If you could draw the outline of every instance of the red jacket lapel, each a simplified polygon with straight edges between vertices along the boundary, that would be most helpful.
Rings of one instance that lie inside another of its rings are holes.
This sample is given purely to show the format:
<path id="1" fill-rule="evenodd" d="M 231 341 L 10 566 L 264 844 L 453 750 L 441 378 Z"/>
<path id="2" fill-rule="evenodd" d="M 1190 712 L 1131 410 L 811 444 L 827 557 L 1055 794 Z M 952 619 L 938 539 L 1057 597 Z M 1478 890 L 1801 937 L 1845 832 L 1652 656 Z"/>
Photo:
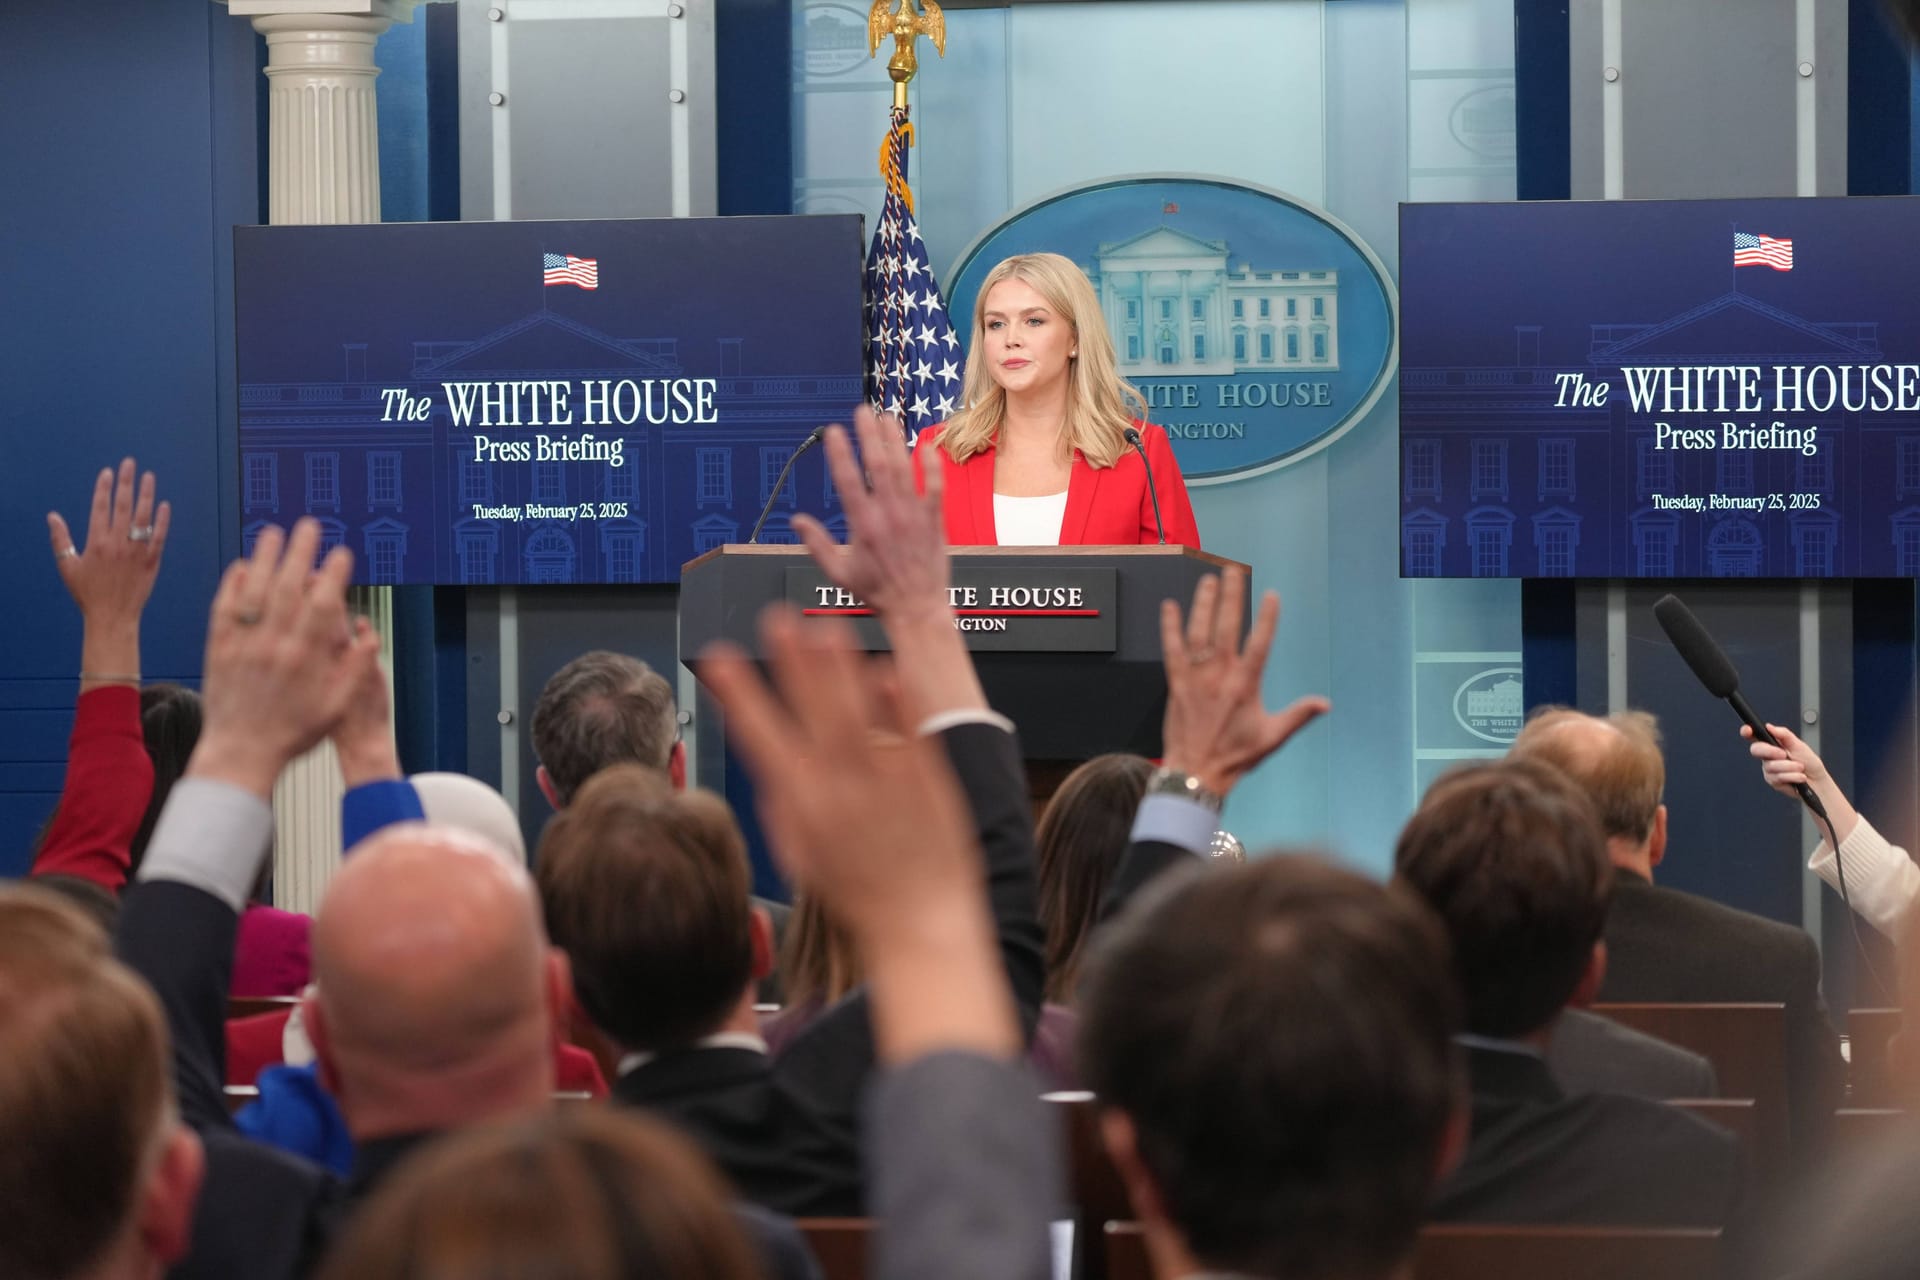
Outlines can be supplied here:
<path id="1" fill-rule="evenodd" d="M 969 507 L 972 519 L 971 545 L 996 545 L 997 539 L 993 500 L 993 485 L 995 449 L 989 448 L 973 455 L 960 470 L 964 473 L 969 489 Z"/>
<path id="2" fill-rule="evenodd" d="M 1086 527 L 1096 504 L 1097 493 L 1105 471 L 1089 465 L 1076 449 L 1071 469 L 1068 494 L 1059 540 L 1061 545 L 1083 545 L 1086 541 Z"/>

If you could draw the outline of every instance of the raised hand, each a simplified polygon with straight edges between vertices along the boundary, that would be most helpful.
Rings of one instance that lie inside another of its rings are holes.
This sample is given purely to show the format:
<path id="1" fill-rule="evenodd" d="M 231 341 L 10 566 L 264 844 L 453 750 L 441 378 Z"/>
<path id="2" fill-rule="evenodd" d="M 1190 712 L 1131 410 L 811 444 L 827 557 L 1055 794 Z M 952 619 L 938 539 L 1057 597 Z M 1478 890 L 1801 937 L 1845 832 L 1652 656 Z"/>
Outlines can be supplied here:
<path id="1" fill-rule="evenodd" d="M 302 518 L 288 537 L 272 526 L 260 533 L 252 557 L 234 562 L 223 576 L 211 608 L 203 689 L 204 727 L 188 773 L 234 783 L 266 799 L 283 767 L 335 729 L 378 656 L 378 636 L 350 625 L 344 594 L 352 572 L 352 553 L 338 546 L 313 570 L 321 538 L 318 522 Z"/>
<path id="2" fill-rule="evenodd" d="M 136 481 L 135 460 L 126 458 L 116 471 L 104 468 L 96 479 L 84 548 L 76 546 L 65 519 L 57 512 L 48 512 L 47 523 L 56 569 L 80 610 L 85 627 L 82 660 L 82 689 L 108 683 L 139 683 L 139 622 L 159 569 L 170 524 L 170 503 L 155 503 L 156 481 L 151 471 Z"/>
<path id="3" fill-rule="evenodd" d="M 1246 574 L 1237 567 L 1201 579 L 1184 622 L 1177 601 L 1162 602 L 1161 629 L 1168 698 L 1163 725 L 1163 761 L 1168 768 L 1193 775 L 1209 790 L 1224 797 L 1243 776 L 1331 706 L 1327 699 L 1319 696 L 1302 697 L 1277 714 L 1261 706 L 1261 680 L 1280 614 L 1278 594 L 1266 591 L 1243 648 L 1239 637 L 1247 594 Z"/>
<path id="4" fill-rule="evenodd" d="M 739 650 L 718 645 L 702 657 L 700 674 L 725 707 L 728 733 L 752 777 L 769 842 L 800 889 L 819 898 L 852 935 L 866 965 L 873 1001 L 876 1038 L 882 1060 L 898 1063 L 942 1047 L 962 1047 L 1001 1056 L 1017 1052 L 1019 1033 L 984 894 L 977 837 L 951 766 L 937 744 L 914 734 L 901 699 L 858 649 L 851 629 L 837 621 L 803 623 L 792 609 L 777 606 L 762 616 L 762 642 L 772 675 L 771 688 Z M 875 734 L 876 725 L 899 736 Z"/>
<path id="5" fill-rule="evenodd" d="M 1766 726 L 1779 745 L 1757 741 L 1749 725 L 1740 726 L 1741 736 L 1748 741 L 1750 754 L 1761 762 L 1763 778 L 1772 788 L 1797 801 L 1800 797 L 1795 789 L 1797 784 L 1806 784 L 1819 797 L 1834 828 L 1832 834 L 1844 842 L 1858 821 L 1857 813 L 1831 776 L 1817 753 L 1789 729 L 1772 723 Z"/>
<path id="6" fill-rule="evenodd" d="M 863 405 L 855 414 L 855 429 L 861 450 L 858 463 L 843 427 L 829 427 L 825 440 L 828 467 L 847 517 L 849 540 L 842 548 L 818 521 L 806 515 L 795 516 L 793 526 L 815 562 L 835 585 L 851 592 L 886 618 L 937 613 L 943 620 L 949 617 L 948 588 L 951 579 L 941 507 L 942 468 L 926 468 L 926 493 L 916 492 L 913 466 L 897 422 Z"/>
<path id="7" fill-rule="evenodd" d="M 362 667 L 356 687 L 339 722 L 330 733 L 345 785 L 350 788 L 370 782 L 397 779 L 402 776 L 394 736 L 389 682 L 384 668 L 377 660 Z M 353 622 L 356 642 L 379 644 L 370 621 L 360 617 Z"/>

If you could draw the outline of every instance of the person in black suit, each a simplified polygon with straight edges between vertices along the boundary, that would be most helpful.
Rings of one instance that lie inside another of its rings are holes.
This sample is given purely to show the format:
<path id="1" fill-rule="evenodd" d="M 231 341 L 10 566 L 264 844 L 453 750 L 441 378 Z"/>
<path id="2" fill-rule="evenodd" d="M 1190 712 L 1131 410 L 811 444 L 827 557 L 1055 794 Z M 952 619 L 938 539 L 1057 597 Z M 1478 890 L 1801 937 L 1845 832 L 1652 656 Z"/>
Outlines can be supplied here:
<path id="1" fill-rule="evenodd" d="M 864 1213 L 858 1110 L 876 1060 L 866 994 L 858 992 L 825 1011 L 775 1059 L 767 1054 L 752 1011 L 754 983 L 771 961 L 766 925 L 747 905 L 745 852 L 730 813 L 712 796 L 662 794 L 616 776 L 586 785 L 544 836 L 538 861 L 550 930 L 572 959 L 579 1004 L 624 1054 L 612 1091 L 616 1102 L 653 1109 L 692 1134 L 750 1200 L 778 1211 L 805 1216 L 846 1216 Z M 963 789 L 985 857 L 984 876 L 1006 974 L 1028 1033 L 1037 1018 L 1043 983 L 1043 941 L 1035 909 L 1032 828 L 1020 755 L 1010 722 L 990 710 L 951 611 L 937 488 L 920 498 L 903 447 L 869 414 L 859 420 L 865 478 L 842 431 L 829 435 L 828 458 L 847 509 L 851 541 L 844 549 L 803 516 L 794 523 L 828 576 L 876 609 L 893 649 L 901 699 L 919 736 L 938 738 Z M 784 813 L 763 802 L 763 824 L 777 853 L 781 847 Z"/>
<path id="2" fill-rule="evenodd" d="M 1567 1094 L 1548 1068 L 1543 1055 L 1556 1018 L 1600 985 L 1608 956 L 1602 937 L 1613 877 L 1591 805 L 1565 776 L 1543 765 L 1509 762 L 1463 768 L 1437 780 L 1401 834 L 1395 852 L 1395 877 L 1436 909 L 1452 942 L 1453 965 L 1465 997 L 1472 1131 L 1465 1159 L 1442 1186 L 1433 1211 L 1442 1220 L 1512 1223 L 1727 1227 L 1736 1221 L 1745 1183 L 1741 1154 L 1732 1136 L 1674 1108 L 1638 1098 L 1602 1093 Z"/>
<path id="3" fill-rule="evenodd" d="M 1767 1002 L 1785 1005 L 1787 1084 L 1795 1163 L 1805 1168 L 1822 1150 L 1844 1090 L 1845 1067 L 1820 989 L 1821 967 L 1817 947 L 1806 931 L 1653 883 L 1666 851 L 1665 767 L 1655 719 L 1642 712 L 1628 712 L 1600 718 L 1562 707 L 1536 712 L 1514 742 L 1509 758 L 1542 762 L 1565 772 L 1588 795 L 1599 815 L 1616 876 L 1616 890 L 1606 929 L 1609 968 L 1597 998 L 1602 1001 L 1699 1003 Z"/>

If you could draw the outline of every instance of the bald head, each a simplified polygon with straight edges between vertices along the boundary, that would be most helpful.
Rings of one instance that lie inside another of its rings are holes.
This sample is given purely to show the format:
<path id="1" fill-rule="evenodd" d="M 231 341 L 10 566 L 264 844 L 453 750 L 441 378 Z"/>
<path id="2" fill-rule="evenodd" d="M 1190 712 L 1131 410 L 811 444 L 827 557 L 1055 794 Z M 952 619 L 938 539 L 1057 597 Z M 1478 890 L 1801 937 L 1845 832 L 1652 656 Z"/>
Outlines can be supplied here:
<path id="1" fill-rule="evenodd" d="M 1509 758 L 1547 764 L 1572 778 L 1593 804 L 1608 840 L 1643 844 L 1653 837 L 1666 779 L 1657 719 L 1647 713 L 1633 710 L 1598 718 L 1566 707 L 1546 707 L 1532 715 L 1509 751 Z"/>
<path id="2" fill-rule="evenodd" d="M 557 1014 L 555 993 L 565 986 L 564 961 L 548 946 L 531 878 L 488 843 L 449 828 L 410 824 L 387 829 L 359 846 L 330 885 L 312 932 L 316 1042 L 324 1068 L 356 1138 L 453 1126 L 545 1104 L 553 1090 L 552 1045 Z"/>

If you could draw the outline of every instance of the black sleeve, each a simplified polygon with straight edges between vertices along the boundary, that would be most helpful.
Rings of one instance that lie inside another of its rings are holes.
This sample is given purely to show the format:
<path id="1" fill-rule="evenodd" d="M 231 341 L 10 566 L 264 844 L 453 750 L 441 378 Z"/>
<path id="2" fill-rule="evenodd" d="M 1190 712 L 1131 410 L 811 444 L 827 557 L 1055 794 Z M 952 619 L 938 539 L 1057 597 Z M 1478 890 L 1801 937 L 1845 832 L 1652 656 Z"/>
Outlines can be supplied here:
<path id="1" fill-rule="evenodd" d="M 1177 845 L 1161 841 L 1135 841 L 1127 848 L 1110 882 L 1098 918 L 1103 922 L 1120 912 L 1133 897 L 1148 884 L 1173 868 L 1194 865 L 1199 860 L 1193 852 Z"/>
<path id="2" fill-rule="evenodd" d="M 1026 1037 L 1031 1037 L 1044 995 L 1044 937 L 1037 918 L 1032 817 L 1017 737 L 991 724 L 972 723 L 955 726 L 940 735 L 964 792 L 983 852 L 986 887 L 1002 958 Z M 827 1008 L 780 1053 L 779 1070 L 784 1082 L 849 1131 L 857 1128 L 860 1100 L 878 1058 L 864 988 Z"/>
<path id="3" fill-rule="evenodd" d="M 116 931 L 116 948 L 120 958 L 148 982 L 160 999 L 172 1040 L 176 1088 L 183 1119 L 196 1130 L 233 1128 L 225 1103 L 225 1019 L 239 917 L 225 902 L 201 889 L 179 882 L 156 880 L 136 883 L 123 898 Z"/>
<path id="4" fill-rule="evenodd" d="M 984 856 L 988 896 L 1006 974 L 1019 1010 L 1024 1035 L 1030 1037 L 1038 1019 L 1045 988 L 1045 936 L 1038 919 L 1034 827 L 1029 793 L 1017 737 L 989 724 L 961 724 L 940 735 L 966 796 Z"/>

